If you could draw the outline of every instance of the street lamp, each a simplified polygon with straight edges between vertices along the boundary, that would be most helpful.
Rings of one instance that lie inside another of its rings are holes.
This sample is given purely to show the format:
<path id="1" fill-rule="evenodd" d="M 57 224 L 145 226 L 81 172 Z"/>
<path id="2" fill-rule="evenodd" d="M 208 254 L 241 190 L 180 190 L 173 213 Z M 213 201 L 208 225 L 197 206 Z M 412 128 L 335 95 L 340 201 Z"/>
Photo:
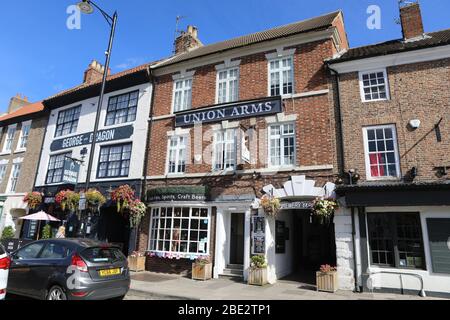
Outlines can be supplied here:
<path id="1" fill-rule="evenodd" d="M 100 94 L 97 106 L 95 123 L 88 163 L 87 171 L 87 175 L 86 179 L 85 188 L 87 190 L 89 189 L 93 160 L 95 151 L 96 139 L 98 131 L 100 116 L 106 83 L 110 62 L 111 54 L 117 21 L 118 15 L 116 10 L 112 17 L 109 15 L 91 0 L 84 0 L 77 4 L 78 7 L 82 13 L 87 14 L 92 14 L 95 8 L 100 11 L 103 16 L 111 28 L 108 48 L 105 53 L 106 57 L 105 67 L 103 75 Z"/>

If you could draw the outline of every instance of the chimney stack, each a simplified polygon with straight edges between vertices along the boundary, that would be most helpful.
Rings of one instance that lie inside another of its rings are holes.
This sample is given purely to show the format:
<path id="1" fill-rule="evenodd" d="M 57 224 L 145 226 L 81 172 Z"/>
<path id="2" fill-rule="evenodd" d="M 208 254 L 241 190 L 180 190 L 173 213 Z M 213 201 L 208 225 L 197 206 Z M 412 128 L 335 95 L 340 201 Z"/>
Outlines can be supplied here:
<path id="1" fill-rule="evenodd" d="M 175 42 L 175 55 L 180 55 L 178 54 L 184 53 L 196 48 L 203 46 L 201 42 L 198 38 L 198 31 L 197 27 L 189 25 L 186 32 L 183 31 L 176 39 Z"/>
<path id="2" fill-rule="evenodd" d="M 410 3 L 404 3 L 404 1 L 400 1 L 400 17 L 403 35 L 404 40 L 414 39 L 415 38 L 422 37 L 424 34 L 424 30 L 421 12 L 420 6 L 418 2 Z"/>
<path id="3" fill-rule="evenodd" d="M 7 113 L 9 114 L 13 112 L 14 112 L 24 106 L 30 104 L 29 100 L 28 102 L 28 97 L 24 96 L 23 96 L 20 94 L 16 94 L 16 96 L 12 97 L 9 104 Z"/>
<path id="4" fill-rule="evenodd" d="M 90 84 L 92 83 L 101 81 L 105 70 L 105 67 L 97 61 L 93 60 L 86 71 L 84 72 L 84 76 L 83 83 Z M 111 72 L 109 68 L 108 73 L 109 76 Z"/>

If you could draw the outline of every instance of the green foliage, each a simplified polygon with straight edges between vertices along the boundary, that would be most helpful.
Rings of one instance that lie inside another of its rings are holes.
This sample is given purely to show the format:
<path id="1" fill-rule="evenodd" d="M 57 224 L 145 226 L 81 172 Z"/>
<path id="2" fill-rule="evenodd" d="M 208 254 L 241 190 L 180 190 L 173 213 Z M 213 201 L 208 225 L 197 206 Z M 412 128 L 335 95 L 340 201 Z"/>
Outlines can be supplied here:
<path id="1" fill-rule="evenodd" d="M 266 260 L 264 256 L 258 255 L 254 255 L 256 256 L 252 256 L 251 261 L 251 267 L 254 268 L 259 269 L 266 268 L 267 266 Z"/>
<path id="2" fill-rule="evenodd" d="M 42 234 L 41 240 L 42 239 L 48 239 L 52 238 L 52 230 L 50 225 L 48 224 L 46 224 L 43 229 Z"/>
<path id="3" fill-rule="evenodd" d="M 15 234 L 12 226 L 6 226 L 3 231 L 1 236 L 1 240 L 13 239 Z"/>

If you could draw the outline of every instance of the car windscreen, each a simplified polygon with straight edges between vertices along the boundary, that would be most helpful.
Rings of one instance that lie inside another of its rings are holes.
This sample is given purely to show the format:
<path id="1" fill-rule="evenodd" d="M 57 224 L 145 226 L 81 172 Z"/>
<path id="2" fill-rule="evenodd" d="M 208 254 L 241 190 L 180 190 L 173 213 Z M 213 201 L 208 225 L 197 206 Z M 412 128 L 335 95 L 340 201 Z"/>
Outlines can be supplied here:
<path id="1" fill-rule="evenodd" d="M 92 247 L 84 250 L 80 253 L 83 259 L 89 262 L 94 263 L 114 263 L 114 262 L 126 260 L 126 258 L 120 250 L 120 249 L 113 247 Z"/>

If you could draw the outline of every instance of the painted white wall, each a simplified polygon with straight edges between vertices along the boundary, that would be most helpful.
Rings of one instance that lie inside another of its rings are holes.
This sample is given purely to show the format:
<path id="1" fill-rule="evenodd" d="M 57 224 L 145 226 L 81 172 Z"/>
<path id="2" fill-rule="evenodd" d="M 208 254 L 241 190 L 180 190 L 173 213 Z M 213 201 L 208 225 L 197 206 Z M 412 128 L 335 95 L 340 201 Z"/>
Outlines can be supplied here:
<path id="1" fill-rule="evenodd" d="M 352 230 L 351 211 L 347 208 L 339 208 L 336 212 L 334 218 L 336 246 L 336 256 L 338 272 L 338 277 L 339 289 L 344 290 L 354 290 L 354 258 L 352 236 Z"/>
<path id="2" fill-rule="evenodd" d="M 0 235 L 5 227 L 12 226 L 15 232 L 19 232 L 18 231 L 14 222 L 13 212 L 12 211 L 16 209 L 19 209 L 26 213 L 28 212 L 27 204 L 23 202 L 23 197 L 24 199 L 25 194 L 19 193 L 17 194 L 9 195 L 6 199 L 3 206 L 3 211 L 0 218 Z"/>
<path id="3" fill-rule="evenodd" d="M 294 230 L 293 221 L 293 216 L 291 210 L 282 210 L 275 219 L 273 218 L 266 218 L 266 253 L 268 268 L 268 279 L 269 283 L 273 284 L 279 279 L 285 277 L 293 272 L 293 260 L 294 256 L 293 235 Z M 286 227 L 290 229 L 290 239 L 286 241 L 286 252 L 283 254 L 276 254 L 275 239 L 276 234 L 275 223 L 276 220 L 281 221 L 285 221 Z"/>
<path id="4" fill-rule="evenodd" d="M 149 114 L 152 91 L 152 86 L 148 83 L 139 85 L 105 94 L 100 115 L 99 130 L 115 128 L 130 125 L 134 125 L 134 133 L 130 139 L 119 140 L 96 144 L 91 177 L 91 182 L 102 182 L 114 180 L 122 180 L 141 179 L 143 176 L 143 171 Z M 50 156 L 66 152 L 72 151 L 72 158 L 81 159 L 80 151 L 85 147 L 89 150 L 85 158 L 85 163 L 81 166 L 78 181 L 80 183 L 86 181 L 86 174 L 90 149 L 90 145 L 81 146 L 55 152 L 50 152 L 50 145 L 55 140 L 76 136 L 80 134 L 92 132 L 94 129 L 98 97 L 94 97 L 52 110 L 49 119 L 43 145 L 43 149 L 40 161 L 36 183 L 36 186 L 44 186 L 48 167 L 49 160 Z M 105 145 L 125 143 L 128 142 L 133 142 L 129 177 L 124 178 L 102 179 L 96 179 L 98 161 L 100 148 Z M 139 89 L 139 98 L 136 118 L 135 122 L 105 127 L 105 122 L 109 97 L 131 92 Z M 58 112 L 81 104 L 81 111 L 78 125 L 77 132 L 69 135 L 55 138 L 56 123 L 58 116 Z"/>

